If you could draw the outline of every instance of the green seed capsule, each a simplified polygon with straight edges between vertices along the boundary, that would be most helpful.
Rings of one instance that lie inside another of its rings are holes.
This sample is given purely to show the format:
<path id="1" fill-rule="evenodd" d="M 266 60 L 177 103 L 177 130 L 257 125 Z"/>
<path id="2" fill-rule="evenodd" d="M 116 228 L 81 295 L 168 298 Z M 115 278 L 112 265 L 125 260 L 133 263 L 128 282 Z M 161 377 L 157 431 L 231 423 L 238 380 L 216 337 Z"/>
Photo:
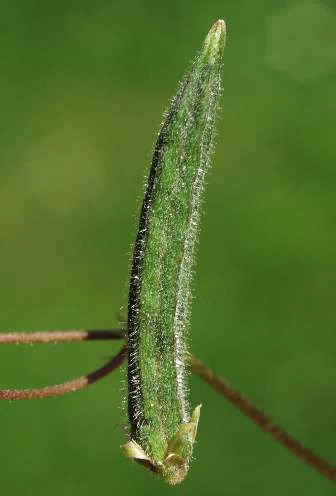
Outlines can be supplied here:
<path id="1" fill-rule="evenodd" d="M 130 441 L 122 447 L 126 455 L 138 461 L 160 475 L 170 484 L 176 484 L 182 481 L 187 474 L 197 429 L 200 410 L 200 405 L 190 414 L 186 368 L 187 334 L 189 321 L 190 293 L 195 246 L 197 238 L 204 179 L 208 167 L 217 106 L 220 89 L 220 72 L 225 39 L 225 22 L 219 19 L 213 26 L 207 36 L 203 47 L 184 80 L 165 117 L 156 142 L 140 217 L 139 229 L 134 248 L 129 294 L 128 319 L 128 410 L 130 425 Z"/>

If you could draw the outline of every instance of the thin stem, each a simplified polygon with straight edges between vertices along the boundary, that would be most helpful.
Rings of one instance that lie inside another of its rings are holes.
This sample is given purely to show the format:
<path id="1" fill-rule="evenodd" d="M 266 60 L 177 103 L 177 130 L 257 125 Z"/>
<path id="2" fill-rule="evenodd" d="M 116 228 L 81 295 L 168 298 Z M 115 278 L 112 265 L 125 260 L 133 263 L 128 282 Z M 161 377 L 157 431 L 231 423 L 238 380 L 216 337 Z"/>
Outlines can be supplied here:
<path id="1" fill-rule="evenodd" d="M 121 330 L 92 330 L 88 331 L 84 330 L 66 330 L 64 331 L 50 331 L 28 332 L 6 332 L 0 333 L 0 344 L 22 344 L 45 343 L 75 342 L 97 340 L 117 340 L 125 338 L 125 332 Z"/>
<path id="2" fill-rule="evenodd" d="M 39 389 L 6 390 L 0 390 L 0 400 L 26 400 L 39 399 L 54 396 L 58 396 L 77 391 L 86 387 L 98 381 L 118 368 L 125 360 L 127 356 L 127 346 L 124 346 L 117 355 L 110 360 L 102 367 L 86 375 L 64 383 L 46 387 Z"/>
<path id="3" fill-rule="evenodd" d="M 251 404 L 249 400 L 236 391 L 221 378 L 215 375 L 213 371 L 205 367 L 203 363 L 192 354 L 190 358 L 190 363 L 192 371 L 200 376 L 206 382 L 238 408 L 263 430 L 268 433 L 297 457 L 301 459 L 323 475 L 325 477 L 336 482 L 336 469 L 332 467 L 329 463 L 313 453 L 313 452 L 303 446 L 294 438 L 272 422 L 270 418 L 261 411 Z"/>

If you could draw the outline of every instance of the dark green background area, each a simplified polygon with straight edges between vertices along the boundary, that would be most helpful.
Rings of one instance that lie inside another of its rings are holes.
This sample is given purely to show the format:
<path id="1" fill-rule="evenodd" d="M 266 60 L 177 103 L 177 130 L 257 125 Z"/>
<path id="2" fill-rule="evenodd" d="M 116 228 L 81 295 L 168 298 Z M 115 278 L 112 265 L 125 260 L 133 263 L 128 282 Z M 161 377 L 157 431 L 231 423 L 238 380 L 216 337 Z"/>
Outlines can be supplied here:
<path id="1" fill-rule="evenodd" d="M 208 181 L 195 278 L 191 341 L 193 351 L 305 444 L 329 460 L 336 462 L 336 321 L 335 298 L 336 279 L 335 62 L 335 38 L 329 37 L 335 18 L 332 1 L 311 2 L 311 17 L 320 9 L 322 27 L 308 37 L 310 7 L 307 1 L 302 19 L 287 1 L 242 0 L 195 2 L 190 0 L 117 2 L 4 0 L 1 5 L 0 36 L 1 131 L 0 204 L 0 329 L 9 330 L 115 327 L 126 306 L 129 260 L 146 171 L 161 117 L 185 70 L 215 19 L 226 18 L 228 33 L 223 79 L 224 89 L 213 165 Z M 192 406 L 203 402 L 195 459 L 186 482 L 173 489 L 123 458 L 120 451 L 126 420 L 122 405 L 124 370 L 86 390 L 66 397 L 33 402 L 0 403 L 0 477 L 2 494 L 64 496 L 104 494 L 255 495 L 332 495 L 333 486 L 292 456 L 195 377 L 191 381 Z M 30 387 L 59 382 L 92 370 L 117 351 L 118 344 L 80 344 L 0 348 L 1 387 Z"/>

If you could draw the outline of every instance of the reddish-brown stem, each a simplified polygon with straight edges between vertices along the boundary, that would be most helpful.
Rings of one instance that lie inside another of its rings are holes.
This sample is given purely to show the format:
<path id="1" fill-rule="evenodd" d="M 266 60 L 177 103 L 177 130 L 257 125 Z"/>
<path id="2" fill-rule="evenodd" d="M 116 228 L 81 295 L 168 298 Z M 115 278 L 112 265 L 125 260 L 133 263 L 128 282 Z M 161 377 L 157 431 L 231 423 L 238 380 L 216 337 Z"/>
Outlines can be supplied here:
<path id="1" fill-rule="evenodd" d="M 329 463 L 313 453 L 313 452 L 301 445 L 298 441 L 272 422 L 271 419 L 258 409 L 246 398 L 236 391 L 221 378 L 215 375 L 213 371 L 205 367 L 203 363 L 197 358 L 191 355 L 190 364 L 193 372 L 197 374 L 206 382 L 233 404 L 234 406 L 238 408 L 263 430 L 268 433 L 276 440 L 291 451 L 297 457 L 304 461 L 327 478 L 336 483 L 336 469 L 332 467 Z"/>
<path id="2" fill-rule="evenodd" d="M 64 383 L 46 387 L 39 389 L 6 390 L 0 390 L 0 400 L 28 400 L 46 398 L 46 397 L 63 395 L 68 393 L 77 391 L 86 387 L 96 382 L 112 372 L 116 369 L 123 363 L 127 356 L 127 346 L 124 346 L 117 355 L 110 360 L 102 367 L 86 375 Z"/>
<path id="3" fill-rule="evenodd" d="M 4 332 L 0 333 L 0 344 L 22 344 L 45 343 L 75 342 L 97 340 L 115 340 L 124 339 L 126 335 L 124 331 L 120 330 L 92 330 L 88 331 L 84 330 L 68 330 L 64 331 L 50 331 L 28 332 Z"/>
<path id="4" fill-rule="evenodd" d="M 194 373 L 198 374 L 201 378 L 238 408 L 263 430 L 268 433 L 277 441 L 328 479 L 336 483 L 336 470 L 327 462 L 302 445 L 295 439 L 278 426 L 267 416 L 242 395 L 233 389 L 230 385 L 208 368 L 196 357 L 190 356 L 189 362 Z M 116 356 L 109 361 L 102 367 L 89 374 L 61 384 L 46 387 L 39 389 L 7 390 L 0 390 L 0 400 L 13 400 L 36 399 L 67 394 L 84 388 L 89 385 L 94 383 L 117 369 L 125 360 L 127 356 L 127 346 L 125 345 Z M 71 330 L 67 331 L 25 332 L 0 333 L 0 344 L 9 344 L 14 343 L 18 344 L 43 343 L 72 342 L 91 340 L 109 340 L 124 339 L 126 335 L 125 331 L 115 330 L 106 330 L 84 331 Z"/>

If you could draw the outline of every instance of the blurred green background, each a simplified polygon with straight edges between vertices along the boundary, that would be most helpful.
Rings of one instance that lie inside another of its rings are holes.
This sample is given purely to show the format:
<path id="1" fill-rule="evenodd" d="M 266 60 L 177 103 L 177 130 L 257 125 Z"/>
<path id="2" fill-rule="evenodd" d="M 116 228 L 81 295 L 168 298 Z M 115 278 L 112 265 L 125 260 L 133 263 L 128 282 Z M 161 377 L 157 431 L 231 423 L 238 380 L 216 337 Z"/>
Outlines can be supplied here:
<path id="1" fill-rule="evenodd" d="M 336 251 L 335 91 L 336 77 L 336 14 L 334 1 L 237 0 L 198 2 L 187 0 L 116 2 L 5 0 L 1 2 L 0 38 L 1 84 L 0 252 L 1 268 L 0 310 L 2 330 L 18 330 L 115 327 L 126 306 L 129 261 L 144 181 L 160 119 L 184 72 L 215 19 L 225 18 L 228 32 L 223 79 L 224 88 L 215 156 L 208 180 L 194 290 L 192 326 L 192 350 L 315 452 L 336 463 L 336 346 L 335 323 Z M 172 489 L 123 458 L 118 447 L 124 440 L 125 417 L 122 408 L 124 370 L 88 389 L 66 397 L 32 402 L 0 403 L 0 477 L 2 494 L 21 495 L 90 496 L 97 494 L 261 495 L 330 495 L 334 487 L 291 455 L 196 378 L 192 378 L 192 405 L 203 404 L 195 461 L 184 484 Z M 94 369 L 119 348 L 112 343 L 0 348 L 1 387 L 35 387 L 63 381 Z"/>

